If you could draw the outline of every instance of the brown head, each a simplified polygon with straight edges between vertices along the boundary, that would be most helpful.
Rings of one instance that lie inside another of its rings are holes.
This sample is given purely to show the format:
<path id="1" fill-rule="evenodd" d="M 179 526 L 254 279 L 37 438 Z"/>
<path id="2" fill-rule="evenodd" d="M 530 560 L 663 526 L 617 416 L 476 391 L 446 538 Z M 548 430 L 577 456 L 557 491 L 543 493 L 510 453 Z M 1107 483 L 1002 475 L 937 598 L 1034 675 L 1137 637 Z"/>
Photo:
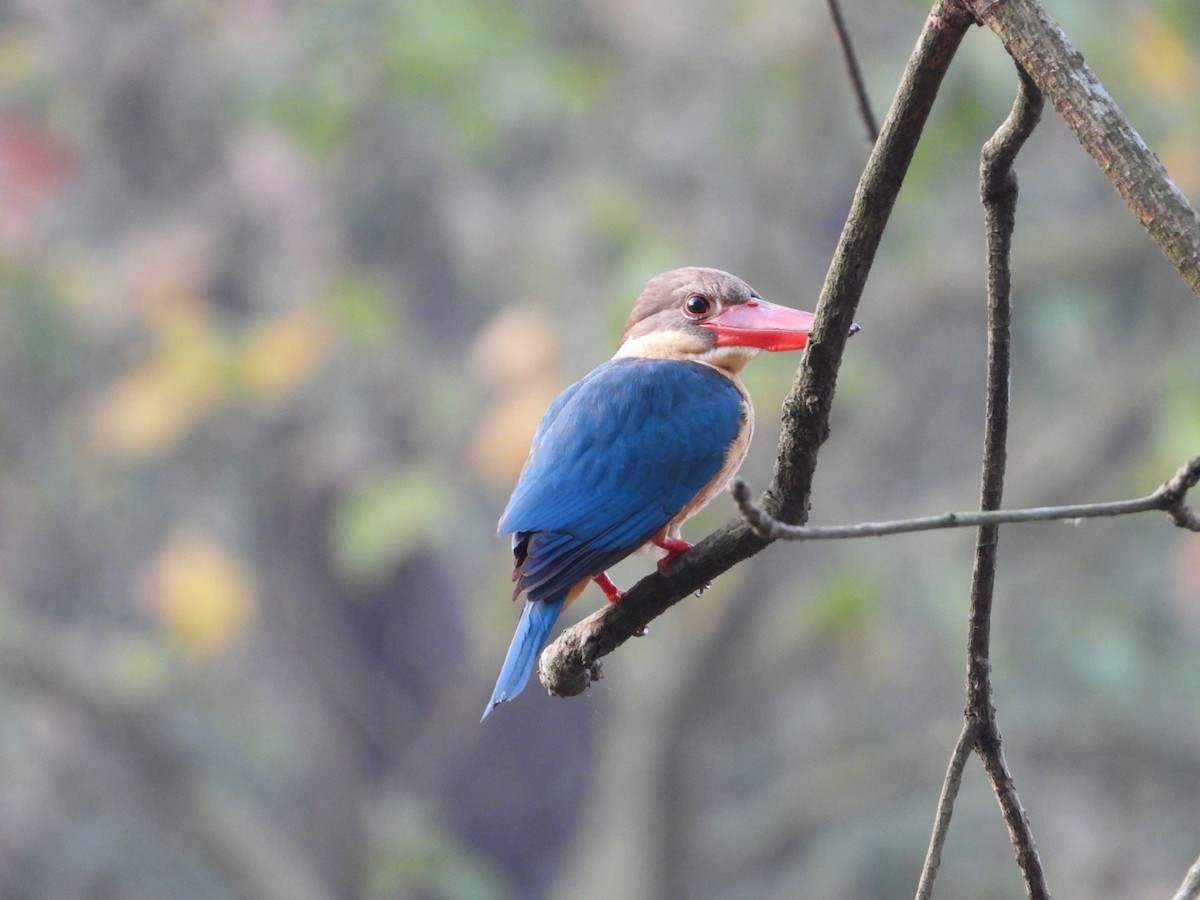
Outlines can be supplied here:
<path id="1" fill-rule="evenodd" d="M 642 357 L 697 360 L 736 373 L 761 350 L 774 351 L 797 350 L 806 347 L 813 314 L 765 302 L 745 281 L 726 272 L 711 268 L 689 267 L 663 273 L 650 280 L 632 308 L 615 357 Z"/>

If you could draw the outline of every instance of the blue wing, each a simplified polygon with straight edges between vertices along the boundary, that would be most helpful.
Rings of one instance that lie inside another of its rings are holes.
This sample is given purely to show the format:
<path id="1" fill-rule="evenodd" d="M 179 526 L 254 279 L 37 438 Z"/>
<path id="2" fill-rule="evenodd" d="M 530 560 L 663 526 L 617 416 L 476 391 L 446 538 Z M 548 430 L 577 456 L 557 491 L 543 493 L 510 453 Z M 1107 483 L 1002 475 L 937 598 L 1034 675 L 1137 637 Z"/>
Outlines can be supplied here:
<path id="1" fill-rule="evenodd" d="M 696 362 L 631 358 L 609 361 L 564 392 L 549 409 L 534 439 L 530 457 L 500 523 L 500 533 L 514 532 L 518 591 L 525 590 L 530 600 L 560 601 L 565 592 L 580 581 L 598 574 L 642 545 L 669 522 L 722 470 L 728 450 L 745 423 L 742 396 L 732 382 L 713 368 Z"/>

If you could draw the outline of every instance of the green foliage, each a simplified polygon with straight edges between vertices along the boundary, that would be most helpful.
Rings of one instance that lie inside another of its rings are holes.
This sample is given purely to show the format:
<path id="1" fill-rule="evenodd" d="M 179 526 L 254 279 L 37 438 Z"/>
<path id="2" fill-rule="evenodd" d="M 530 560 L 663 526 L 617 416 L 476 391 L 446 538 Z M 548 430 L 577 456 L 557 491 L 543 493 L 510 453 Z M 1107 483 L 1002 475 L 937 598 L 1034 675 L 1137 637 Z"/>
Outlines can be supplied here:
<path id="1" fill-rule="evenodd" d="M 343 576 L 358 584 L 377 584 L 406 556 L 436 543 L 450 500 L 445 474 L 436 465 L 428 464 L 368 475 L 341 501 L 330 523 L 330 542 L 334 560 Z"/>

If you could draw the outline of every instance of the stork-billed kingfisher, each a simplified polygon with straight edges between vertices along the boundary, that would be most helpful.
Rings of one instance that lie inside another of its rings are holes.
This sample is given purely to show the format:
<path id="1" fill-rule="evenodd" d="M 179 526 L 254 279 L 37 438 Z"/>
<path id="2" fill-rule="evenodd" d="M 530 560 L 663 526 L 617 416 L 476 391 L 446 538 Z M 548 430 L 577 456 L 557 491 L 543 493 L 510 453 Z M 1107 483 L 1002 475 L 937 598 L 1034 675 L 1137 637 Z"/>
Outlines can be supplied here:
<path id="1" fill-rule="evenodd" d="M 725 488 L 745 458 L 753 427 L 753 408 L 737 373 L 759 352 L 805 349 L 814 315 L 764 301 L 745 281 L 718 269 L 691 267 L 662 273 L 649 281 L 630 312 L 615 356 L 566 390 L 550 405 L 534 437 L 528 459 L 499 523 L 498 534 L 513 534 L 515 596 L 527 595 L 523 612 L 485 714 L 521 692 L 560 613 L 594 579 L 611 602 L 622 596 L 604 570 L 649 543 L 665 550 L 660 570 L 693 545 L 680 538 L 680 526 Z"/>

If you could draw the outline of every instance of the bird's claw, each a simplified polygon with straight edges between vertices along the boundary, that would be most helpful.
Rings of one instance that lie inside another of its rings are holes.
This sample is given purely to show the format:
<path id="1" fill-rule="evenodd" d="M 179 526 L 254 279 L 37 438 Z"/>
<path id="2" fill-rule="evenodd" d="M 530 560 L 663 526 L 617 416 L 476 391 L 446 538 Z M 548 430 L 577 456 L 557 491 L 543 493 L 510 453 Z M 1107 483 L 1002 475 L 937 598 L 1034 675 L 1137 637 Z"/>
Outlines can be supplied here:
<path id="1" fill-rule="evenodd" d="M 620 603 L 623 599 L 626 592 L 619 589 L 606 573 L 601 573 L 601 575 L 594 577 L 595 582 L 600 586 L 607 600 L 611 603 Z M 633 633 L 633 636 L 638 637 L 645 636 L 648 632 L 647 626 L 643 626 Z"/>

